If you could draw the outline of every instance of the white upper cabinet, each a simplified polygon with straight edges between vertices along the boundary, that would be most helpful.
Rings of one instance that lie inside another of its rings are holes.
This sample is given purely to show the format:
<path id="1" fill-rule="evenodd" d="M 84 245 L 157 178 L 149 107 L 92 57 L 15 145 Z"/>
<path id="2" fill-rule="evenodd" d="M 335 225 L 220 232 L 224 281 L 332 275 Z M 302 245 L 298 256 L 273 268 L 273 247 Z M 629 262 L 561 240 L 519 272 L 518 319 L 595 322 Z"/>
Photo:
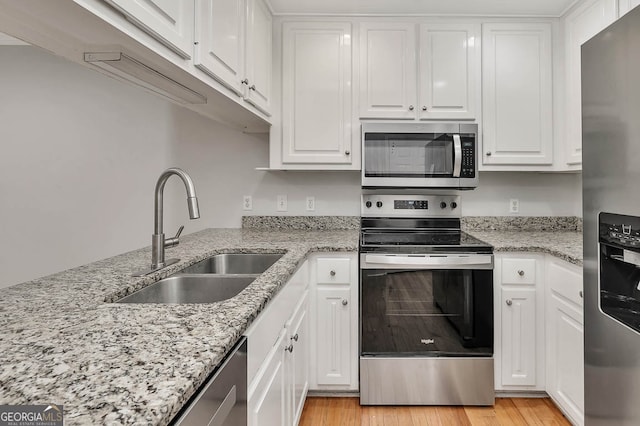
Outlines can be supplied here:
<path id="1" fill-rule="evenodd" d="M 246 59 L 246 65 L 247 87 L 245 99 L 266 114 L 270 116 L 271 102 L 272 72 L 272 15 L 263 0 L 248 0 Z"/>
<path id="2" fill-rule="evenodd" d="M 194 59 L 195 66 L 212 76 L 239 95 L 243 94 L 244 86 L 242 82 L 245 70 L 244 63 L 244 54 L 245 32 L 244 25 L 246 10 L 246 3 L 242 0 L 196 0 L 196 29 Z"/>
<path id="3" fill-rule="evenodd" d="M 483 146 L 482 165 L 551 165 L 553 158 L 553 124 L 551 24 L 543 23 L 491 23 L 483 25 L 483 60 L 482 64 L 483 100 Z"/>
<path id="4" fill-rule="evenodd" d="M 416 25 L 409 23 L 361 23 L 360 31 L 360 118 L 371 118 L 414 119 L 416 115 L 417 96 L 416 83 Z"/>
<path id="5" fill-rule="evenodd" d="M 619 0 L 619 15 L 620 17 L 627 13 L 634 8 L 640 5 L 640 0 Z"/>
<path id="6" fill-rule="evenodd" d="M 480 60 L 480 50 L 475 46 L 479 39 L 479 25 L 464 23 L 422 23 L 366 22 L 361 24 L 360 49 L 360 118 L 403 119 L 476 119 L 475 105 L 479 97 L 478 91 L 479 87 L 477 71 Z M 415 35 L 419 27 L 419 38 Z"/>
<path id="7" fill-rule="evenodd" d="M 352 144 L 354 140 L 352 128 L 352 119 L 351 24 L 347 22 L 285 22 L 283 26 L 282 113 L 282 162 L 304 164 L 351 164 L 353 160 Z"/>
<path id="8" fill-rule="evenodd" d="M 573 11 L 565 18 L 566 54 L 566 112 L 565 116 L 566 122 L 565 126 L 566 162 L 571 165 L 576 164 L 581 164 L 582 160 L 581 95 L 581 45 L 616 20 L 617 0 L 593 0 L 583 2 L 578 8 Z"/>
<path id="9" fill-rule="evenodd" d="M 184 58 L 188 59 L 192 58 L 194 35 L 194 0 L 104 0 L 125 15 L 128 19 Z"/>
<path id="10" fill-rule="evenodd" d="M 477 89 L 480 85 L 477 74 L 480 61 L 480 49 L 475 47 L 479 40 L 480 26 L 475 24 L 421 24 L 420 29 L 420 71 L 419 78 L 420 98 L 418 114 L 420 119 L 472 119 L 476 117 L 475 107 L 477 96 Z"/>

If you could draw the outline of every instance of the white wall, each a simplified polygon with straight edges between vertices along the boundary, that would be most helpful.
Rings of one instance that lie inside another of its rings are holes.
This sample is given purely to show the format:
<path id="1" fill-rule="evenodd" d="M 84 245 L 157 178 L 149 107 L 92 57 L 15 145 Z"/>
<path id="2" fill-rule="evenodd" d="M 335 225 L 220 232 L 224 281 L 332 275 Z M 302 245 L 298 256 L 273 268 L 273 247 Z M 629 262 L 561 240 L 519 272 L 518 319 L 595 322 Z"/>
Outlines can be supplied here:
<path id="1" fill-rule="evenodd" d="M 188 221 L 184 190 L 176 177 L 169 180 L 165 193 L 165 234 L 173 234 L 180 223 L 186 225 L 185 234 L 209 227 L 240 227 L 242 214 L 276 214 L 276 195 L 287 194 L 290 215 L 357 215 L 359 211 L 359 174 L 355 172 L 263 172 L 254 169 L 268 164 L 268 136 L 245 134 L 228 128 L 132 86 L 126 85 L 32 47 L 7 46 L 0 48 L 0 184 L 0 287 L 6 286 L 149 245 L 153 224 L 153 189 L 160 172 L 170 166 L 181 166 L 193 176 L 200 202 L 202 219 Z M 521 215 L 578 215 L 580 181 L 577 175 L 498 173 L 482 173 L 480 189 L 463 193 L 464 213 L 468 215 L 507 215 L 508 198 L 520 198 Z M 254 210 L 247 212 L 242 210 L 242 195 L 253 195 Z M 308 195 L 316 197 L 316 212 L 306 212 L 303 202 Z"/>

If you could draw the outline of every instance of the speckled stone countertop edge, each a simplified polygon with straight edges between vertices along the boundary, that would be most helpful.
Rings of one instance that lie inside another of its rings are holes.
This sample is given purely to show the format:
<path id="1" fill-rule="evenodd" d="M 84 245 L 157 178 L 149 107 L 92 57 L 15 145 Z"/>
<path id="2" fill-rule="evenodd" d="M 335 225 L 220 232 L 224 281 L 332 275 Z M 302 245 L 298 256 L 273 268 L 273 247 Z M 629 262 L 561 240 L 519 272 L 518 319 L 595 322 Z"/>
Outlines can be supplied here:
<path id="1" fill-rule="evenodd" d="M 172 249 L 171 257 L 179 257 L 184 260 L 148 277 L 130 278 L 129 274 L 148 263 L 148 248 L 135 251 L 12 287 L 0 297 L 0 325 L 6 325 L 0 334 L 0 364 L 4 365 L 0 377 L 0 401 L 12 403 L 33 403 L 44 395 L 64 405 L 66 424 L 167 424 L 206 379 L 253 321 L 312 252 L 332 251 L 351 252 L 358 250 L 358 231 L 290 231 L 222 229 L 203 231 L 184 237 L 179 247 Z M 109 303 L 219 252 L 284 252 L 283 257 L 238 295 L 225 301 L 207 305 L 129 305 Z M 91 380 L 78 382 L 72 371 L 95 370 Z M 55 309 L 43 314 L 36 306 L 45 300 Z M 151 376 L 135 365 L 158 366 Z M 12 351 L 4 345 L 17 345 L 20 350 Z M 38 377 L 38 383 L 30 382 L 29 377 Z M 189 330 L 188 335 L 182 335 L 181 330 Z"/>

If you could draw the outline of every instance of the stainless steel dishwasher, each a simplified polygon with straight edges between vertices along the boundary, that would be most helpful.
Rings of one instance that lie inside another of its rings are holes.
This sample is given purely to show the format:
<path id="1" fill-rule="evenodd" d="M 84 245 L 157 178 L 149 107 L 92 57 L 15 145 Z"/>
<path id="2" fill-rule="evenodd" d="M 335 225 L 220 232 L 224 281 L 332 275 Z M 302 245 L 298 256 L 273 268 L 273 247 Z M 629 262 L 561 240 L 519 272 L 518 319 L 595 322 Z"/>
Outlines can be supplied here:
<path id="1" fill-rule="evenodd" d="M 171 424 L 184 426 L 195 425 L 200 426 L 204 425 L 213 426 L 236 426 L 247 425 L 247 347 L 246 338 L 242 337 L 238 342 L 222 364 L 212 375 L 174 420 Z"/>

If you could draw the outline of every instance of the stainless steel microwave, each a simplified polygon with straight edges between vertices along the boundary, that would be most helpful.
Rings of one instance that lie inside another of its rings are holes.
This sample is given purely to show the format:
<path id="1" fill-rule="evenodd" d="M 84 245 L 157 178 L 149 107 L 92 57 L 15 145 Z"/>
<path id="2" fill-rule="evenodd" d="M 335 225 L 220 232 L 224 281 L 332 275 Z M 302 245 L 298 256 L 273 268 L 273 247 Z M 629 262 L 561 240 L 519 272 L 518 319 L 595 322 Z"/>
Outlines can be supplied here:
<path id="1" fill-rule="evenodd" d="M 370 188 L 390 187 L 401 188 L 439 188 L 472 189 L 478 186 L 478 131 L 477 124 L 448 122 L 444 123 L 362 123 L 362 186 Z"/>

